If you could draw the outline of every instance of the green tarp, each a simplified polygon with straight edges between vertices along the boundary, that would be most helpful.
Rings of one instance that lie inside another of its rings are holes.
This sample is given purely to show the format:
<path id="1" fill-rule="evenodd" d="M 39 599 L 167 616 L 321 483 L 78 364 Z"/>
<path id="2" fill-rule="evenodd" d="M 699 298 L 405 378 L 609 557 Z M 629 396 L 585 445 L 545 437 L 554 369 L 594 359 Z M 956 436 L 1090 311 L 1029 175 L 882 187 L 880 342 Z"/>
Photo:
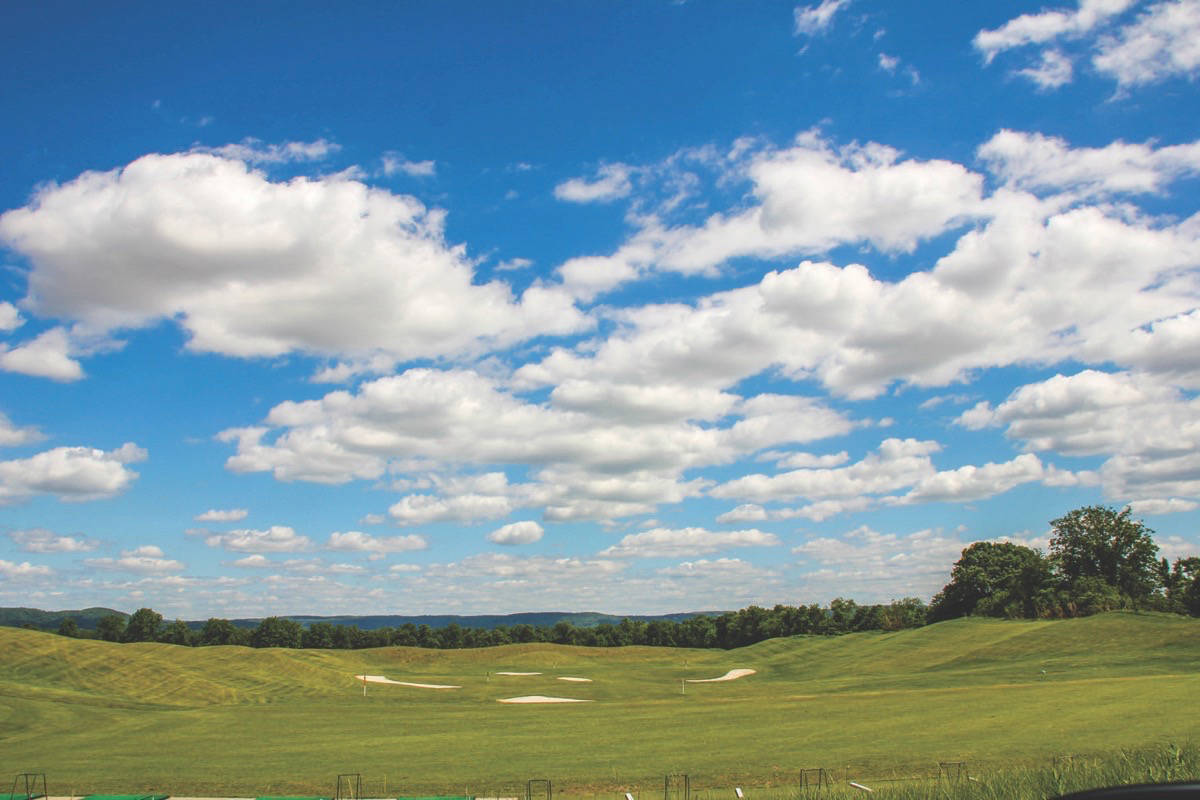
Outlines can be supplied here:
<path id="1" fill-rule="evenodd" d="M 138 795 L 134 794 L 122 795 L 112 795 L 95 794 L 84 796 L 83 800 L 166 800 L 170 795 L 162 794 L 154 794 Z"/>
<path id="2" fill-rule="evenodd" d="M 40 793 L 33 794 L 15 793 L 14 794 L 2 793 L 0 796 L 0 800 L 34 800 L 45 796 Z"/>

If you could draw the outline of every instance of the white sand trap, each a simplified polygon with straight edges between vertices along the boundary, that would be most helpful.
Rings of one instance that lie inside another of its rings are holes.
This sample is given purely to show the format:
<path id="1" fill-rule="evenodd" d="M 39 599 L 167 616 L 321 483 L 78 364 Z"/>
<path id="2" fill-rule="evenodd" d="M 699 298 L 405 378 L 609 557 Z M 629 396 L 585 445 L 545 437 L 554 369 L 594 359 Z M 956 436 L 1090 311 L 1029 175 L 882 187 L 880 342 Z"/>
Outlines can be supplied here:
<path id="1" fill-rule="evenodd" d="M 593 702 L 589 700 L 578 699 L 537 695 L 500 699 L 497 701 L 501 703 L 516 704 L 543 703 L 572 703 Z"/>
<path id="2" fill-rule="evenodd" d="M 716 678 L 706 679 L 687 679 L 687 682 L 697 683 L 704 682 L 721 682 L 734 680 L 749 675 L 755 674 L 757 670 L 744 668 L 732 669 L 722 676 Z"/>
<path id="3" fill-rule="evenodd" d="M 444 685 L 417 683 L 392 680 L 381 675 L 355 675 L 356 680 L 372 683 L 379 683 L 429 689 L 459 689 L 463 687 L 454 685 Z"/>
<path id="4" fill-rule="evenodd" d="M 592 682 L 592 679 L 581 677 L 562 676 L 557 678 L 557 680 L 571 682 L 575 682 L 579 683 L 586 682 Z"/>
<path id="5" fill-rule="evenodd" d="M 502 671 L 493 673 L 497 675 L 514 676 L 536 676 L 543 674 L 540 672 L 522 672 Z"/>

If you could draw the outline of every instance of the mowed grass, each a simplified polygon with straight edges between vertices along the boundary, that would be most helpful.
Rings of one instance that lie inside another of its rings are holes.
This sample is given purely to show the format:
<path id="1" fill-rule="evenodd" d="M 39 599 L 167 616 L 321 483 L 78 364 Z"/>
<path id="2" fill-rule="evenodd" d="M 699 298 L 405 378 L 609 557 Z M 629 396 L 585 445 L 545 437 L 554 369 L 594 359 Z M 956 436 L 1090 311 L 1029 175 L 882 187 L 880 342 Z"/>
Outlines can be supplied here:
<path id="1" fill-rule="evenodd" d="M 772 640 L 731 652 L 646 648 L 593 649 L 534 644 L 452 652 L 397 648 L 359 651 L 305 651 L 106 644 L 0 627 L 0 775 L 45 770 L 52 794 L 159 791 L 179 795 L 246 796 L 331 793 L 337 773 L 361 772 L 373 796 L 433 793 L 522 795 L 527 778 L 551 778 L 557 793 L 661 792 L 664 773 L 688 773 L 694 788 L 793 786 L 803 768 L 826 767 L 842 778 L 876 779 L 936 773 L 938 760 L 966 760 L 974 771 L 1043 766 L 1059 755 L 1084 756 L 1200 738 L 1200 621 L 1165 615 L 1108 614 L 1079 620 L 1030 622 L 964 619 L 910 631 Z M 353 675 L 364 673 L 412 682 L 462 685 L 457 691 L 370 684 L 365 695 Z M 566 696 L 594 702 L 562 705 L 506 705 L 497 699 L 524 695 Z M 758 671 L 734 682 L 681 684 L 681 678 L 715 678 L 733 667 Z M 538 676 L 499 676 L 500 671 L 541 672 Z M 567 676 L 591 678 L 591 684 L 559 681 Z"/>

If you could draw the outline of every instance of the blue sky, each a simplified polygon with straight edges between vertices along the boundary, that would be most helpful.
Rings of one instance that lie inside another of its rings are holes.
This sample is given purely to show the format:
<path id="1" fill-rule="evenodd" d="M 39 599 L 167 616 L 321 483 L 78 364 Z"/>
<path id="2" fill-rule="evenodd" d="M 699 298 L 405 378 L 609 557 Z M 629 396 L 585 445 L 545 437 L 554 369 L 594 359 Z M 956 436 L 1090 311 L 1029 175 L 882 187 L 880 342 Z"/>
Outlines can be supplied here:
<path id="1" fill-rule="evenodd" d="M 632 613 L 933 595 L 967 543 L 1000 538 L 1046 548 L 1050 520 L 1081 504 L 1133 505 L 1169 558 L 1200 553 L 1200 101 L 1200 0 L 904 4 L 827 0 L 816 3 L 258 3 L 246 5 L 15 3 L 0 34 L 0 259 L 0 605 L 152 607 L 172 617 L 561 610 Z"/>

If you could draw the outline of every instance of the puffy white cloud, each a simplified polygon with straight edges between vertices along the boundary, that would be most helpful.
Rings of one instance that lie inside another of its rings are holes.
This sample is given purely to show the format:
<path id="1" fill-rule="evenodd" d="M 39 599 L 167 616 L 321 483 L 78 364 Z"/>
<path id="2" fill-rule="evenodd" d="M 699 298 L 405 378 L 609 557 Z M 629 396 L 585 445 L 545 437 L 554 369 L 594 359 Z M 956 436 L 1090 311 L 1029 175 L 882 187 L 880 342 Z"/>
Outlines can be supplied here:
<path id="1" fill-rule="evenodd" d="M 669 529 L 665 528 L 656 528 L 651 530 L 625 536 L 619 543 L 603 550 L 599 555 L 610 557 L 660 558 L 696 556 L 739 547 L 762 547 L 777 546 L 782 544 L 776 535 L 753 529 L 734 531 L 710 531 L 700 528 Z"/>
<path id="2" fill-rule="evenodd" d="M 1200 508 L 1200 502 L 1175 498 L 1152 498 L 1132 501 L 1128 505 L 1135 515 L 1156 515 L 1188 512 Z"/>
<path id="3" fill-rule="evenodd" d="M 1070 59 L 1055 44 L 1069 40 L 1085 40 L 1082 48 L 1092 51 L 1091 65 L 1099 72 L 1115 79 L 1121 90 L 1152 83 L 1178 76 L 1193 78 L 1200 64 L 1200 0 L 1168 0 L 1150 5 L 1131 22 L 1119 23 L 1120 15 L 1136 4 L 1136 0 L 1081 0 L 1076 11 L 1057 10 L 1019 16 L 998 29 L 981 31 L 974 39 L 975 46 L 989 64 L 998 52 L 1027 45 L 1041 45 L 1040 63 L 1013 73 L 1032 80 L 1042 88 L 1056 88 L 1072 80 L 1073 68 Z"/>
<path id="4" fill-rule="evenodd" d="M 1139 86 L 1178 76 L 1193 78 L 1200 67 L 1200 0 L 1169 0 L 1152 5 L 1133 23 L 1102 39 L 1092 60 L 1093 66 L 1101 72 L 1112 75 L 1121 87 Z"/>
<path id="5" fill-rule="evenodd" d="M 1200 494 L 1200 400 L 1155 376 L 1127 372 L 1115 373 L 1085 370 L 1070 376 L 1058 375 L 1044 381 L 1020 387 L 995 409 L 983 402 L 960 416 L 960 423 L 972 429 L 1004 425 L 1006 437 L 1021 440 L 1026 450 L 1052 451 L 1075 456 L 1108 456 L 1098 473 L 1106 496 L 1124 501 L 1175 497 L 1186 503 Z"/>
<path id="6" fill-rule="evenodd" d="M 277 477 L 336 482 L 381 475 L 385 469 L 416 474 L 450 472 L 452 465 L 528 465 L 534 470 L 529 483 L 509 484 L 503 472 L 488 472 L 468 480 L 436 478 L 427 484 L 438 491 L 407 494 L 388 509 L 392 521 L 404 525 L 503 518 L 518 507 L 543 506 L 548 520 L 607 518 L 652 512 L 657 503 L 677 502 L 700 493 L 707 482 L 682 479 L 687 469 L 729 462 L 746 453 L 777 444 L 818 439 L 851 430 L 854 425 L 841 414 L 810 398 L 767 395 L 747 399 L 675 383 L 662 387 L 577 382 L 545 403 L 526 402 L 493 379 L 462 370 L 415 369 L 362 384 L 357 393 L 333 392 L 318 400 L 279 404 L 268 414 L 268 424 L 285 429 L 270 442 L 267 428 L 228 430 L 221 438 L 238 442 L 238 453 L 227 462 L 234 471 L 273 471 Z M 699 424 L 697 417 L 718 425 Z"/>
<path id="7" fill-rule="evenodd" d="M 936 473 L 929 455 L 942 449 L 937 442 L 890 438 L 881 442 L 878 452 L 869 454 L 860 461 L 844 467 L 796 469 L 774 475 L 751 474 L 721 484 L 709 491 L 712 496 L 726 498 L 742 498 L 761 502 L 775 500 L 846 498 L 887 493 L 916 484 Z"/>
<path id="8" fill-rule="evenodd" d="M 1133 5 L 1138 0 L 1079 0 L 1076 10 L 1056 10 L 1044 11 L 1034 14 L 1024 14 L 1009 21 L 997 29 L 979 31 L 973 41 L 975 48 L 981 52 L 988 63 L 999 53 L 1006 50 L 1032 44 L 1044 44 L 1062 37 L 1078 37 L 1089 32 L 1112 17 L 1121 13 Z"/>
<path id="9" fill-rule="evenodd" d="M 732 257 L 751 255 L 763 258 L 825 251 L 845 243 L 867 243 L 883 252 L 910 251 L 919 243 L 977 215 L 983 187 L 982 177 L 953 162 L 902 160 L 898 150 L 879 144 L 849 145 L 837 149 L 813 133 L 801 135 L 791 148 L 761 154 L 751 161 L 746 171 L 757 203 L 734 215 L 713 214 L 702 227 L 646 228 L 634 239 L 654 242 L 657 267 L 687 273 L 710 271 Z"/>
<path id="10" fill-rule="evenodd" d="M 260 553 L 275 552 L 298 552 L 311 549 L 313 543 L 307 537 L 297 534 L 292 527 L 275 525 L 265 530 L 245 529 L 235 530 L 223 533 L 215 533 L 201 532 L 205 537 L 205 543 L 212 547 L 219 547 L 232 552 Z"/>
<path id="11" fill-rule="evenodd" d="M 764 521 L 770 518 L 767 510 L 759 504 L 743 504 L 716 517 L 717 522 L 723 524 Z"/>
<path id="12" fill-rule="evenodd" d="M 232 565 L 239 568 L 259 569 L 276 568 L 277 563 L 268 559 L 264 556 L 259 554 L 253 554 L 233 561 Z"/>
<path id="13" fill-rule="evenodd" d="M 1053 49 L 1048 49 L 1042 52 L 1039 63 L 1033 66 L 1016 70 L 1014 74 L 1021 76 L 1033 82 L 1042 90 L 1056 89 L 1071 82 L 1074 76 L 1074 70 L 1072 61 L 1060 51 Z"/>
<path id="14" fill-rule="evenodd" d="M 951 470 L 941 471 L 925 477 L 909 492 L 903 496 L 902 502 L 909 503 L 932 502 L 961 502 L 979 500 L 1005 492 L 1021 484 L 1043 480 L 1047 471 L 1036 455 L 1026 453 L 1004 463 L 988 463 L 981 466 L 967 465 Z"/>
<path id="15" fill-rule="evenodd" d="M 421 494 L 406 496 L 388 508 L 388 515 L 396 525 L 417 525 L 445 521 L 470 522 L 502 518 L 513 510 L 512 502 L 505 496 L 470 494 L 448 497 Z"/>
<path id="16" fill-rule="evenodd" d="M 15 563 L 0 559 L 0 576 L 15 582 L 39 578 L 48 577 L 54 574 L 50 567 L 42 565 L 35 565 L 28 562 Z"/>
<path id="17" fill-rule="evenodd" d="M 814 36 L 824 33 L 831 25 L 836 14 L 850 4 L 851 0 L 823 0 L 818 5 L 798 6 L 793 10 L 795 35 Z"/>
<path id="18" fill-rule="evenodd" d="M 217 509 L 211 509 L 194 517 L 195 521 L 206 522 L 232 522 L 239 521 L 246 518 L 249 513 L 247 509 L 229 509 L 225 510 Z"/>
<path id="19" fill-rule="evenodd" d="M 1200 141 L 1185 144 L 1156 148 L 1151 144 L 1133 144 L 1117 141 L 1101 148 L 1073 148 L 1062 138 L 1002 129 L 978 149 L 978 156 L 988 164 L 990 172 L 1012 185 L 1022 189 L 1069 190 L 1082 193 L 1104 192 L 1161 193 L 1170 181 L 1200 171 Z"/>
<path id="20" fill-rule="evenodd" d="M 61 536 L 49 530 L 41 528 L 10 531 L 9 536 L 24 552 L 47 553 L 55 553 L 88 552 L 96 549 L 99 545 L 98 541 L 80 537 L 66 536 Z"/>
<path id="21" fill-rule="evenodd" d="M 535 335 L 576 332 L 589 324 L 566 293 L 540 285 L 527 289 L 518 301 L 502 282 L 477 283 L 464 249 L 444 242 L 442 211 L 426 209 L 419 201 L 338 176 L 274 182 L 235 158 L 195 152 L 145 156 L 116 171 L 86 173 L 67 183 L 42 188 L 29 205 L 0 215 L 0 241 L 30 260 L 28 307 L 39 315 L 76 321 L 75 329 L 95 333 L 152 325 L 165 318 L 177 322 L 187 332 L 189 349 L 235 356 L 271 356 L 294 352 L 365 358 L 381 353 L 395 360 L 451 356 L 491 346 L 505 346 Z M 70 377 L 65 362 L 59 366 L 59 377 Z"/>
<path id="22" fill-rule="evenodd" d="M 631 177 L 633 170 L 630 166 L 620 163 L 603 164 L 598 168 L 595 179 L 573 178 L 557 185 L 554 190 L 554 194 L 558 199 L 575 203 L 608 202 L 629 195 L 632 189 Z"/>
<path id="23" fill-rule="evenodd" d="M 183 571 L 186 567 L 182 562 L 164 557 L 164 553 L 159 547 L 152 545 L 145 545 L 134 549 L 122 551 L 120 558 L 103 558 L 85 559 L 83 563 L 88 567 L 94 569 L 154 574 Z"/>
<path id="24" fill-rule="evenodd" d="M 85 376 L 80 363 L 72 358 L 72 345 L 66 331 L 59 326 L 43 332 L 33 339 L 17 346 L 0 350 L 0 369 L 11 372 L 67 382 L 78 380 Z"/>
<path id="25" fill-rule="evenodd" d="M 489 533 L 486 538 L 493 543 L 504 545 L 516 545 L 533 543 L 540 540 L 544 534 L 544 528 L 535 521 L 517 521 L 503 526 Z"/>
<path id="26" fill-rule="evenodd" d="M 1200 340 L 1200 313 L 1194 314 L 1200 259 L 1200 229 L 1193 220 L 1174 223 L 1142 216 L 1125 207 L 1073 205 L 1079 194 L 1041 198 L 1015 188 L 1002 188 L 974 207 L 988 222 L 967 232 L 930 270 L 913 272 L 897 282 L 877 279 L 863 266 L 804 261 L 794 268 L 768 272 L 758 283 L 704 297 L 692 305 L 663 304 L 613 312 L 618 327 L 602 341 L 570 351 L 560 347 L 539 363 L 523 365 L 516 373 L 518 386 L 595 385 L 692 386 L 696 398 L 710 398 L 698 412 L 713 411 L 720 393 L 738 381 L 772 368 L 797 379 L 815 378 L 837 393 L 855 397 L 877 395 L 896 381 L 927 387 L 968 380 L 974 371 L 998 366 L 1074 359 L 1091 362 L 1155 357 L 1196 362 L 1194 340 Z M 1072 150 L 1044 137 L 1001 133 L 982 152 L 1016 183 L 1053 181 L 1055 187 L 1088 193 L 1158 187 L 1193 170 L 1193 147 L 1159 148 L 1114 145 L 1094 151 Z M 705 248 L 698 266 L 720 262 L 720 247 Z"/>
<path id="27" fill-rule="evenodd" d="M 359 531 L 333 532 L 326 546 L 329 550 L 368 552 L 373 561 L 392 553 L 405 552 L 427 549 L 428 543 L 424 537 L 417 535 L 375 537 Z"/>
<path id="28" fill-rule="evenodd" d="M 18 310 L 13 304 L 6 301 L 0 301 L 0 332 L 8 332 L 17 329 L 24 322 Z"/>
<path id="29" fill-rule="evenodd" d="M 61 447 L 39 453 L 29 458 L 0 462 L 0 505 L 22 501 L 39 494 L 52 494 L 66 502 L 78 502 L 106 498 L 124 491 L 139 476 L 125 464 L 144 460 L 147 456 L 146 451 L 129 442 L 121 447 L 111 451 L 82 447 Z"/>
<path id="30" fill-rule="evenodd" d="M 7 447 L 18 446 L 41 440 L 45 436 L 34 426 L 16 427 L 6 415 L 0 412 L 0 447 Z"/>
<path id="31" fill-rule="evenodd" d="M 782 468 L 830 468 L 839 466 L 849 461 L 849 454 L 845 450 L 834 454 L 816 455 L 804 452 L 799 452 L 786 455 L 779 459 L 777 465 Z"/>

